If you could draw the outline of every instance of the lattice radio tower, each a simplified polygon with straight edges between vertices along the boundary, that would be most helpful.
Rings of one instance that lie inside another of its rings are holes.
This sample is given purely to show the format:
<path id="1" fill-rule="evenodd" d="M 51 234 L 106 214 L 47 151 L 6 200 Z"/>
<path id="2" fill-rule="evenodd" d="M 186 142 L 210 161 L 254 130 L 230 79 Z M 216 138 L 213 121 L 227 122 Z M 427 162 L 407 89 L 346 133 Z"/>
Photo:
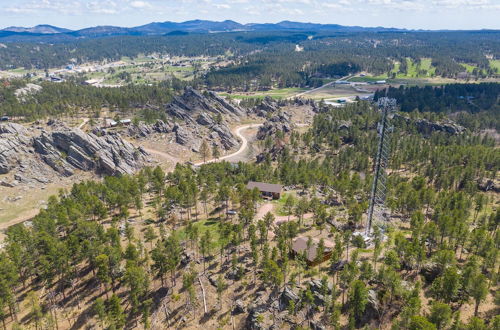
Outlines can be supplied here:
<path id="1" fill-rule="evenodd" d="M 383 97 L 378 100 L 378 106 L 382 113 L 382 118 L 378 125 L 378 136 L 379 140 L 375 162 L 375 170 L 370 199 L 370 205 L 368 211 L 368 216 L 366 230 L 366 236 L 370 235 L 373 225 L 384 225 L 388 219 L 388 211 L 385 206 L 386 195 L 387 191 L 387 174 L 386 170 L 390 156 L 390 147 L 391 135 L 394 129 L 391 121 L 396 110 L 396 100 L 391 98 Z"/>

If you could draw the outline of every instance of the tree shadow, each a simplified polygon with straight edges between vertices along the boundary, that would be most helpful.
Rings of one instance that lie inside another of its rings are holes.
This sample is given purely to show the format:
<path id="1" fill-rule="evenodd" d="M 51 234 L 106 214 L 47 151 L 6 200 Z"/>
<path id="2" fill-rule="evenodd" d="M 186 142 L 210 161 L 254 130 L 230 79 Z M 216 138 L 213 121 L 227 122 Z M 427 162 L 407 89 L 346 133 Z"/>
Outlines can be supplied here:
<path id="1" fill-rule="evenodd" d="M 209 320 L 213 318 L 217 311 L 216 309 L 212 308 L 209 312 L 205 313 L 204 314 L 202 318 L 200 318 L 199 323 L 200 324 L 204 324 L 209 321 Z"/>

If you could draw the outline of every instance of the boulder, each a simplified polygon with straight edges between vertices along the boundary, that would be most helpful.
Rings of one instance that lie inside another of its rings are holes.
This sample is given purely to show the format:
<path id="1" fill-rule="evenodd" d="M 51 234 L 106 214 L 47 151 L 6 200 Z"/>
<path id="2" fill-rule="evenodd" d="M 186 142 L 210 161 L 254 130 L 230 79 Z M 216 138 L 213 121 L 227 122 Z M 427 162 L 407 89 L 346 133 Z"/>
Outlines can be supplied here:
<path id="1" fill-rule="evenodd" d="M 237 300 L 235 303 L 235 304 L 232 311 L 233 315 L 244 313 L 246 312 L 246 307 L 244 303 L 240 300 Z"/>
<path id="2" fill-rule="evenodd" d="M 261 323 L 260 318 L 261 312 L 256 309 L 251 309 L 248 316 L 246 320 L 246 329 L 253 330 L 262 330 L 265 328 L 264 327 Z"/>
<path id="3" fill-rule="evenodd" d="M 159 120 L 153 125 L 153 129 L 158 133 L 168 133 L 172 131 L 172 126 L 168 123 L 165 122 L 161 120 Z"/>
<path id="4" fill-rule="evenodd" d="M 181 262 L 180 260 L 181 265 L 185 267 L 186 266 L 193 260 L 192 255 L 185 252 L 181 255 Z"/>
<path id="5" fill-rule="evenodd" d="M 25 127 L 19 124 L 13 123 L 7 123 L 9 124 L 4 124 L 0 125 L 0 134 L 13 134 L 26 135 L 27 133 L 27 131 Z"/>
<path id="6" fill-rule="evenodd" d="M 0 181 L 0 186 L 2 186 L 12 188 L 17 186 L 19 184 L 15 181 L 10 182 L 4 181 Z"/>
<path id="7" fill-rule="evenodd" d="M 134 137 L 146 137 L 152 134 L 157 133 L 168 133 L 172 131 L 172 127 L 167 123 L 161 120 L 157 120 L 154 124 L 150 125 L 144 123 L 143 121 L 138 124 L 134 125 L 130 125 L 127 130 L 127 135 Z"/>
<path id="8" fill-rule="evenodd" d="M 192 135 L 188 130 L 181 126 L 177 124 L 174 127 L 175 137 L 176 135 L 176 141 L 177 143 L 185 146 L 190 144 L 194 141 L 192 140 L 194 139 Z"/>
<path id="9" fill-rule="evenodd" d="M 300 300 L 300 297 L 288 287 L 285 287 L 283 291 L 280 296 L 279 302 L 279 306 L 280 310 L 285 310 L 290 306 L 290 302 L 292 301 L 297 305 Z"/>
<path id="10" fill-rule="evenodd" d="M 316 322 L 311 320 L 309 323 L 311 330 L 323 330 L 326 328 L 320 324 L 318 323 L 320 322 Z"/>
<path id="11" fill-rule="evenodd" d="M 200 113 L 196 121 L 199 124 L 205 126 L 210 126 L 214 124 L 214 120 L 205 112 L 201 112 L 203 113 Z"/>
<path id="12" fill-rule="evenodd" d="M 210 275 L 208 276 L 207 277 L 209 282 L 213 287 L 217 288 L 217 279 L 215 275 Z"/>

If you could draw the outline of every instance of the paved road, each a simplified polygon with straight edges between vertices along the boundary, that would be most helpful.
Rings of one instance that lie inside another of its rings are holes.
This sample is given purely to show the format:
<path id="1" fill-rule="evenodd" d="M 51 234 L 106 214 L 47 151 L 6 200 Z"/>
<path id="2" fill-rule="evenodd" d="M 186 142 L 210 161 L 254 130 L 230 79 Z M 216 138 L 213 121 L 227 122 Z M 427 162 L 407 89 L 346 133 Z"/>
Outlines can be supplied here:
<path id="1" fill-rule="evenodd" d="M 336 80 L 332 81 L 321 86 L 308 91 L 302 92 L 293 96 L 289 97 L 290 99 L 293 98 L 300 97 L 304 95 L 309 94 L 327 87 L 335 84 L 336 81 L 346 80 L 352 76 L 348 75 Z"/>

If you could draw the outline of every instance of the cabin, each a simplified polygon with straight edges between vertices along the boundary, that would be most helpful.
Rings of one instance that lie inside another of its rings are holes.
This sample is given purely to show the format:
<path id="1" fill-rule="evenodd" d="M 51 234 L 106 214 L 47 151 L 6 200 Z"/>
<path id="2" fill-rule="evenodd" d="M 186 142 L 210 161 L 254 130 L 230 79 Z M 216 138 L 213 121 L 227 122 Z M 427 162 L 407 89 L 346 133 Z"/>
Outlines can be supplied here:
<path id="1" fill-rule="evenodd" d="M 331 241 L 327 240 L 323 240 L 325 248 L 324 251 L 323 256 L 319 257 L 317 256 L 320 239 L 315 238 L 311 238 L 311 244 L 308 249 L 308 245 L 309 237 L 300 236 L 294 239 L 292 246 L 292 253 L 294 256 L 301 255 L 305 255 L 307 266 L 314 266 L 320 264 L 325 261 L 329 259 L 331 256 L 334 245 Z"/>
<path id="2" fill-rule="evenodd" d="M 277 184 L 273 184 L 260 182 L 256 182 L 250 181 L 247 185 L 247 189 L 252 190 L 256 188 L 259 190 L 263 198 L 266 198 L 279 199 L 281 196 L 283 189 L 282 185 Z"/>

